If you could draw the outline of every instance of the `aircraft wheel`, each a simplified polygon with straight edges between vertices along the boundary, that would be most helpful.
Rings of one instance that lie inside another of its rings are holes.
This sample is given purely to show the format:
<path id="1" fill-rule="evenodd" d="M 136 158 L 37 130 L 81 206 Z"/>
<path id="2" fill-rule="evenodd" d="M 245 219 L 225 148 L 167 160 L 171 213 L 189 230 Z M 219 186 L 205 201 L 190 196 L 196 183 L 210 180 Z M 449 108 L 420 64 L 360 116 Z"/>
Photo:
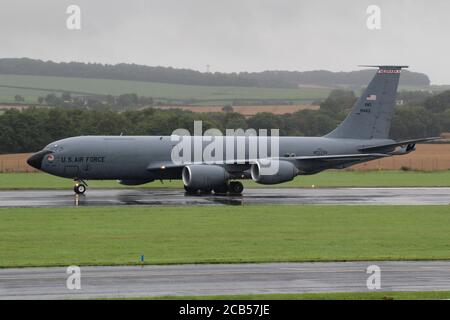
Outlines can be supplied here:
<path id="1" fill-rule="evenodd" d="M 238 181 L 233 181 L 229 183 L 229 190 L 231 194 L 240 194 L 242 193 L 244 188 L 242 183 Z"/>
<path id="2" fill-rule="evenodd" d="M 81 195 L 85 193 L 86 191 L 86 186 L 82 184 L 76 184 L 74 187 L 74 192 L 79 195 Z"/>

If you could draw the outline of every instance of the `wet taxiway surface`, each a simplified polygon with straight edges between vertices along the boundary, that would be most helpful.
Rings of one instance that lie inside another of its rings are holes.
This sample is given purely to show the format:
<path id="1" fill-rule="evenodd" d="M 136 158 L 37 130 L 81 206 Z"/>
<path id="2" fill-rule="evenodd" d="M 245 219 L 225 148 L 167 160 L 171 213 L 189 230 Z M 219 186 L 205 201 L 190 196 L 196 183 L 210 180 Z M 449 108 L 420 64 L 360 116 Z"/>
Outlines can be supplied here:
<path id="1" fill-rule="evenodd" d="M 0 269 L 0 299 L 64 299 L 118 297 L 135 297 L 177 295 L 207 295 L 328 292 L 355 292 L 376 291 L 367 289 L 367 280 L 373 273 L 367 273 L 367 267 L 375 265 L 379 267 L 381 276 L 380 291 L 432 291 L 443 290 L 450 291 L 450 261 L 392 262 L 350 262 L 239 264 L 197 265 L 101 267 L 81 267 L 80 290 L 69 290 L 66 285 L 67 277 L 66 268 L 38 268 Z"/>
<path id="2" fill-rule="evenodd" d="M 0 207 L 59 207 L 82 206 L 127 205 L 241 205 L 288 204 L 319 204 L 362 205 L 445 205 L 450 204 L 450 188 L 331 188 L 309 189 L 271 189 L 264 188 L 260 189 L 245 189 L 243 195 L 237 196 L 220 196 L 212 194 L 206 195 L 186 195 L 183 190 L 173 189 L 90 189 L 84 196 L 75 196 L 71 190 L 28 190 L 0 191 Z"/>

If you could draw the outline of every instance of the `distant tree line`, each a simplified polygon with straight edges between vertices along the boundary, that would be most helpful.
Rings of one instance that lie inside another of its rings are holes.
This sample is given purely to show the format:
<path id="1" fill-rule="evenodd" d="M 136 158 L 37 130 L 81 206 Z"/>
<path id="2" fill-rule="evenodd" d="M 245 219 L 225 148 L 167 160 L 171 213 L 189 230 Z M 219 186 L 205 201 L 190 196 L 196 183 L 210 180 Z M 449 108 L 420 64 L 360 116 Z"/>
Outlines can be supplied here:
<path id="1" fill-rule="evenodd" d="M 307 86 L 315 86 L 336 87 L 341 86 L 359 88 L 367 85 L 374 75 L 376 70 L 367 69 L 358 71 L 344 72 L 333 72 L 324 70 L 297 72 L 299 71 L 267 71 L 256 73 L 239 73 L 243 76 L 256 81 L 260 87 L 294 88 L 302 85 Z M 400 78 L 400 85 L 427 86 L 431 83 L 428 76 L 422 73 L 412 72 L 406 70 L 402 70 L 402 75 Z"/>
<path id="2" fill-rule="evenodd" d="M 320 136 L 330 132 L 343 120 L 357 98 L 352 91 L 334 90 L 321 105 L 319 110 L 303 110 L 291 114 L 279 115 L 268 113 L 260 113 L 248 118 L 234 112 L 231 106 L 224 108 L 224 112 L 210 113 L 195 113 L 179 109 L 163 110 L 149 107 L 142 110 L 115 111 L 106 106 L 102 109 L 82 108 L 73 109 L 57 107 L 32 108 L 21 110 L 7 110 L 0 117 L 0 153 L 29 152 L 39 150 L 50 142 L 67 137 L 81 135 L 170 135 L 176 128 L 184 128 L 193 132 L 193 120 L 203 120 L 203 129 L 217 128 L 224 132 L 226 128 L 261 129 L 280 128 L 280 135 Z M 450 91 L 429 97 L 422 96 L 420 105 L 414 103 L 421 99 L 415 96 L 413 105 L 406 104 L 396 107 L 390 137 L 397 139 L 416 138 L 434 136 L 450 131 Z"/>
<path id="3" fill-rule="evenodd" d="M 325 86 L 330 87 L 343 86 L 358 87 L 365 86 L 373 76 L 375 70 L 364 70 L 348 72 L 332 72 L 323 70 L 302 72 L 294 71 L 276 71 L 228 73 L 207 73 L 186 69 L 177 69 L 170 67 L 155 67 L 133 64 L 120 64 L 112 65 L 96 63 L 63 62 L 59 63 L 25 58 L 18 59 L 13 58 L 0 59 L 0 74 L 32 75 L 72 77 L 141 81 L 193 85 L 217 86 L 258 87 L 283 88 L 295 88 L 301 85 Z M 420 73 L 403 70 L 400 85 L 428 86 L 430 81 L 427 75 Z"/>

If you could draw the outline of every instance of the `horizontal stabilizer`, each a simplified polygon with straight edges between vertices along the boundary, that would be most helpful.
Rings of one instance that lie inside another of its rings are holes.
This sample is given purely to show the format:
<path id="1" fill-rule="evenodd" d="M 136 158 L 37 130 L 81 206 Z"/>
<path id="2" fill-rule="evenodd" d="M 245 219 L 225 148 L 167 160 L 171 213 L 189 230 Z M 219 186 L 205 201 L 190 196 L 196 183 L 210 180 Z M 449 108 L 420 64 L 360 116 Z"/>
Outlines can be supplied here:
<path id="1" fill-rule="evenodd" d="M 366 153 L 362 154 L 353 154 L 335 155 L 313 156 L 302 156 L 296 157 L 280 158 L 287 160 L 291 159 L 300 160 L 318 160 L 330 162 L 337 161 L 354 161 L 374 159 L 391 156 L 390 155 L 381 153 Z"/>
<path id="2" fill-rule="evenodd" d="M 359 151 L 364 152 L 375 152 L 380 150 L 391 149 L 396 147 L 401 146 L 413 145 L 420 142 L 424 142 L 441 139 L 440 137 L 430 137 L 428 138 L 414 139 L 410 140 L 406 140 L 388 144 L 379 145 L 361 148 Z"/>

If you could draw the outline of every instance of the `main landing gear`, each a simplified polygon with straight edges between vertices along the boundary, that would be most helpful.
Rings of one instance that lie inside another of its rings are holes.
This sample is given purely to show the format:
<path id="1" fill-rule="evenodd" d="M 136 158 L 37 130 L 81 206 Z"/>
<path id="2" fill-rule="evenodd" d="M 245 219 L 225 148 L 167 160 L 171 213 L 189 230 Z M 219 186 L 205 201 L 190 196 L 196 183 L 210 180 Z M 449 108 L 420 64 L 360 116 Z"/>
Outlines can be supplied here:
<path id="1" fill-rule="evenodd" d="M 79 180 L 75 179 L 74 192 L 78 195 L 82 195 L 86 192 L 87 188 L 87 184 L 82 180 Z"/>
<path id="2" fill-rule="evenodd" d="M 235 194 L 237 195 L 242 193 L 244 188 L 242 183 L 238 181 L 233 181 L 229 183 L 228 188 L 228 189 L 231 194 Z"/>
<path id="3" fill-rule="evenodd" d="M 186 194 L 194 195 L 199 194 L 210 194 L 213 190 L 215 195 L 225 195 L 228 193 L 231 195 L 238 195 L 242 194 L 244 188 L 242 183 L 238 181 L 232 181 L 227 184 L 213 188 L 213 189 L 207 188 L 209 189 L 198 189 L 192 188 L 185 186 L 184 187 Z"/>

